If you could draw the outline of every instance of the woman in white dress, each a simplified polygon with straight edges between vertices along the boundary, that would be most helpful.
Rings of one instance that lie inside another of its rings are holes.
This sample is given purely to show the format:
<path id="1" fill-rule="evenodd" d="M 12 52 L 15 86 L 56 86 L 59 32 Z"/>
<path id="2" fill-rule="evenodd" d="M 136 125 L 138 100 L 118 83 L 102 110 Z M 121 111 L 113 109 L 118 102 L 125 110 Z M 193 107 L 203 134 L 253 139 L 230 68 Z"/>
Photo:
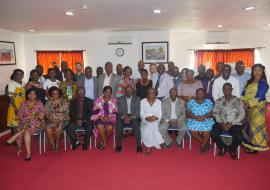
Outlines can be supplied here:
<path id="1" fill-rule="evenodd" d="M 156 98 L 156 92 L 154 88 L 149 88 L 147 92 L 147 98 L 142 99 L 141 102 L 141 110 L 140 114 L 142 122 L 141 123 L 141 135 L 143 144 L 146 146 L 146 150 L 145 154 L 150 156 L 153 147 L 160 149 L 161 147 L 160 145 L 164 143 L 164 141 L 159 131 L 158 127 L 162 114 L 161 101 L 157 99 Z"/>

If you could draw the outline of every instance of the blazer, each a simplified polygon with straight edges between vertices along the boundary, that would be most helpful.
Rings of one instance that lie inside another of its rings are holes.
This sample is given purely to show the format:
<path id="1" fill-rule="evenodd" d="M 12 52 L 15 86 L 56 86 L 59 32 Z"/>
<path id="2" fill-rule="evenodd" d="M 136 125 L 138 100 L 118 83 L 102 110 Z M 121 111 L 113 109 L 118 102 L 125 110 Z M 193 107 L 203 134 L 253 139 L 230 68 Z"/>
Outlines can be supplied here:
<path id="1" fill-rule="evenodd" d="M 94 98 L 95 100 L 98 96 L 98 83 L 99 85 L 98 80 L 96 77 L 92 76 L 94 85 Z M 83 83 L 83 87 L 85 87 L 84 83 L 85 85 L 84 81 L 85 83 L 85 78 L 83 78 L 82 83 Z"/>
<path id="2" fill-rule="evenodd" d="M 121 79 L 121 76 L 115 75 L 117 74 L 112 73 L 112 74 L 109 85 L 112 89 L 112 95 L 115 96 L 116 94 L 118 84 Z M 98 96 L 101 96 L 103 94 L 103 90 L 104 86 L 103 87 L 105 76 L 105 74 L 103 74 L 99 76 L 98 81 Z"/>
<path id="3" fill-rule="evenodd" d="M 83 118 L 84 122 L 89 123 L 92 121 L 90 119 L 92 115 L 93 104 L 93 100 L 90 99 L 86 97 L 84 98 L 83 107 Z M 71 99 L 69 111 L 70 118 L 72 122 L 76 122 L 78 119 L 82 119 L 78 117 L 79 115 L 79 100 L 80 99 L 76 98 L 72 100 Z"/>
<path id="4" fill-rule="evenodd" d="M 185 121 L 186 117 L 186 114 L 185 101 L 180 98 L 176 98 L 176 106 L 175 110 L 176 114 L 178 120 L 183 121 Z M 163 121 L 170 120 L 171 114 L 171 101 L 170 97 L 169 97 L 162 100 L 162 119 Z"/>
<path id="5" fill-rule="evenodd" d="M 120 97 L 119 96 L 117 105 L 118 107 L 118 113 L 120 118 L 123 118 L 121 117 L 128 114 L 128 109 L 126 96 L 125 95 Z M 140 118 L 140 98 L 137 96 L 132 96 L 131 99 L 131 104 L 130 106 L 131 114 L 135 116 L 136 118 Z"/>

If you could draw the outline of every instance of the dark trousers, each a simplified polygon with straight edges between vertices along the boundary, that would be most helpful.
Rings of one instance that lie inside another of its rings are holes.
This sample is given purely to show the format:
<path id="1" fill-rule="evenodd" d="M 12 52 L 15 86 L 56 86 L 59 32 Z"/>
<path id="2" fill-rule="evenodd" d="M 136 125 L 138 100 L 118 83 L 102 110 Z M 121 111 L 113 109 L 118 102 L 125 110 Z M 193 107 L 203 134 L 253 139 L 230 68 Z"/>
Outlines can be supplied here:
<path id="1" fill-rule="evenodd" d="M 237 147 L 241 144 L 242 140 L 243 140 L 242 127 L 241 125 L 233 125 L 228 131 L 232 137 L 232 143 L 229 150 L 236 151 Z M 211 132 L 211 136 L 213 140 L 217 145 L 217 146 L 219 149 L 228 148 L 222 140 L 220 135 L 224 132 L 224 131 L 220 124 L 216 123 L 213 127 L 213 128 Z"/>
<path id="2" fill-rule="evenodd" d="M 127 127 L 131 127 L 132 129 L 132 131 L 135 137 L 137 146 L 141 146 L 141 141 L 140 124 L 139 126 L 140 120 L 136 118 L 132 120 L 131 119 L 131 123 L 127 125 L 125 125 L 123 119 L 119 118 L 118 120 L 117 118 L 116 129 L 116 142 L 117 146 L 121 146 L 121 143 L 123 135 L 123 128 Z"/>
<path id="3" fill-rule="evenodd" d="M 83 123 L 82 126 L 78 126 L 77 123 L 72 121 L 67 127 L 67 130 L 68 136 L 72 145 L 76 145 L 74 144 L 78 141 L 77 132 L 76 134 L 76 129 L 81 129 L 81 128 L 85 130 L 84 139 L 84 143 L 82 144 L 88 146 L 90 142 L 90 136 L 92 135 L 93 127 L 91 123 Z"/>

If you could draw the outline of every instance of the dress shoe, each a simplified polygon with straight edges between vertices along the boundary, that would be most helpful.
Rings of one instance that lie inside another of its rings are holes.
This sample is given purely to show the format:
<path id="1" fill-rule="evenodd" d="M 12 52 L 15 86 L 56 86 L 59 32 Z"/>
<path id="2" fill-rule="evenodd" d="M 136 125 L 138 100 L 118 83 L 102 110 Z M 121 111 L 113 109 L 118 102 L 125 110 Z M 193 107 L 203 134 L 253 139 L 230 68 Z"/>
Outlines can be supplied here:
<path id="1" fill-rule="evenodd" d="M 140 146 L 138 146 L 136 152 L 137 153 L 142 153 L 142 147 Z"/>
<path id="2" fill-rule="evenodd" d="M 117 153 L 121 153 L 122 149 L 122 146 L 117 146 L 115 152 Z"/>
<path id="3" fill-rule="evenodd" d="M 232 151 L 231 149 L 230 154 L 232 159 L 234 160 L 238 160 L 237 154 L 236 151 Z"/>
<path id="4" fill-rule="evenodd" d="M 80 147 L 80 143 L 72 145 L 72 150 L 76 150 L 79 145 Z"/>
<path id="5" fill-rule="evenodd" d="M 218 156 L 219 156 L 223 157 L 226 153 L 228 151 L 224 148 L 223 148 L 219 150 Z"/>
<path id="6" fill-rule="evenodd" d="M 205 155 L 206 153 L 207 148 L 205 146 L 200 148 L 200 153 L 201 155 Z"/>
<path id="7" fill-rule="evenodd" d="M 89 148 L 88 147 L 87 145 L 82 145 L 82 150 L 85 151 Z"/>
<path id="8" fill-rule="evenodd" d="M 14 142 L 10 143 L 7 141 L 5 141 L 5 145 L 11 146 L 10 145 L 14 144 Z"/>
<path id="9" fill-rule="evenodd" d="M 25 156 L 25 161 L 30 161 L 31 160 L 31 156 L 30 155 L 26 157 Z"/>

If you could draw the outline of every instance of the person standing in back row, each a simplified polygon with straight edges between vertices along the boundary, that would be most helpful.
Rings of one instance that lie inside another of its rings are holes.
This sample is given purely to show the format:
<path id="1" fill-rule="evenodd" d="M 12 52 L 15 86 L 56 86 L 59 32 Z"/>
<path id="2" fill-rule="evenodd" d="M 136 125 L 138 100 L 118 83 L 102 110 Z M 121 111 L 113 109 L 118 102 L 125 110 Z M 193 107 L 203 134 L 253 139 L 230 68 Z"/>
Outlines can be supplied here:
<path id="1" fill-rule="evenodd" d="M 174 87 L 174 83 L 171 76 L 169 74 L 165 73 L 165 67 L 162 63 L 158 65 L 158 75 L 153 76 L 153 89 L 154 87 L 157 93 L 157 98 L 161 100 L 170 96 L 169 93 L 170 89 Z"/>

